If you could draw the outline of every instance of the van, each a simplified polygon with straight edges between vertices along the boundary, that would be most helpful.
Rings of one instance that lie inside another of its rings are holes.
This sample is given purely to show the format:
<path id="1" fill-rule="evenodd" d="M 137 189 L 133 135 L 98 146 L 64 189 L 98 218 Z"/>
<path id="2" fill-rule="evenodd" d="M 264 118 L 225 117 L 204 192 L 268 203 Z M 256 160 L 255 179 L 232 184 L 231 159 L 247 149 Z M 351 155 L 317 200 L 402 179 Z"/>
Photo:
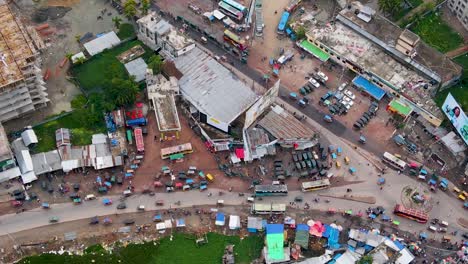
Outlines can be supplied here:
<path id="1" fill-rule="evenodd" d="M 86 201 L 91 200 L 95 200 L 96 198 L 94 194 L 89 194 L 85 196 L 85 199 Z"/>
<path id="2" fill-rule="evenodd" d="M 207 180 L 212 181 L 210 182 L 214 181 L 214 177 L 210 174 L 208 173 L 206 176 Z"/>

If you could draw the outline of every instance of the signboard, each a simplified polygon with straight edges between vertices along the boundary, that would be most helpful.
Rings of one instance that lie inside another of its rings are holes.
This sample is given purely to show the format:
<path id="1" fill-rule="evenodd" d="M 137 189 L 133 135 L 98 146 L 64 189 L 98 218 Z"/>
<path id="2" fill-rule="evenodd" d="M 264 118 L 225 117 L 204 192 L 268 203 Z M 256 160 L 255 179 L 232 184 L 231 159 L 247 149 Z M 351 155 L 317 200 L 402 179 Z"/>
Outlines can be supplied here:
<path id="1" fill-rule="evenodd" d="M 442 106 L 442 110 L 448 118 L 460 136 L 468 146 L 468 119 L 462 108 L 459 105 L 451 94 L 449 93 L 447 97 Z"/>
<path id="2" fill-rule="evenodd" d="M 279 80 L 261 97 L 246 111 L 245 118 L 244 128 L 247 128 L 251 126 L 255 121 L 264 111 L 267 108 L 273 103 L 278 95 L 279 91 L 280 80 Z"/>
<path id="3" fill-rule="evenodd" d="M 222 122 L 217 119 L 216 118 L 207 116 L 207 124 L 208 124 L 221 130 L 227 133 L 229 130 L 229 124 Z"/>

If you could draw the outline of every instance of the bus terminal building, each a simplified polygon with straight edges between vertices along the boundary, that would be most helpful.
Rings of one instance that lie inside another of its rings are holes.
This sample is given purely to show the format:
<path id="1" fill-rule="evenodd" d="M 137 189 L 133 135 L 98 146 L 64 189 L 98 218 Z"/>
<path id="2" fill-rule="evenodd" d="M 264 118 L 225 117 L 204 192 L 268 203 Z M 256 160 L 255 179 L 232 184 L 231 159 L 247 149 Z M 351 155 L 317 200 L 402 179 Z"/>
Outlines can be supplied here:
<path id="1" fill-rule="evenodd" d="M 358 74 L 357 78 L 353 81 L 354 85 L 365 91 L 377 100 L 381 99 L 381 94 L 397 99 L 425 119 L 433 126 L 438 127 L 443 119 L 441 111 L 430 97 L 434 95 L 439 87 L 444 88 L 450 85 L 461 76 L 462 68 L 443 54 L 430 47 L 419 39 L 417 35 L 408 30 L 404 30 L 374 12 L 370 9 L 357 3 L 353 3 L 338 14 L 335 21 L 324 26 L 316 25 L 312 26 L 306 35 L 307 40 L 297 44 L 302 48 L 323 61 L 330 59 L 335 62 Z"/>

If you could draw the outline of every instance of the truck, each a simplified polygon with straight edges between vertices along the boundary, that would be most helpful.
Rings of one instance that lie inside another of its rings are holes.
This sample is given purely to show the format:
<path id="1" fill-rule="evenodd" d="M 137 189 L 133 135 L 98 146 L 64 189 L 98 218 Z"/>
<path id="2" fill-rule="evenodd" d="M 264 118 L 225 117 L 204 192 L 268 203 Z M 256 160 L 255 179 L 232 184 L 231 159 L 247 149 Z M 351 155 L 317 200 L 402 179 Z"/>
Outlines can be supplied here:
<path id="1" fill-rule="evenodd" d="M 128 120 L 126 122 L 126 126 L 130 127 L 141 126 L 145 126 L 147 123 L 147 119 L 143 117 L 141 118 L 134 119 Z"/>
<path id="2" fill-rule="evenodd" d="M 143 136 L 141 127 L 135 127 L 134 130 L 135 141 L 137 149 L 137 152 L 141 154 L 142 153 L 144 153 L 144 147 Z"/>

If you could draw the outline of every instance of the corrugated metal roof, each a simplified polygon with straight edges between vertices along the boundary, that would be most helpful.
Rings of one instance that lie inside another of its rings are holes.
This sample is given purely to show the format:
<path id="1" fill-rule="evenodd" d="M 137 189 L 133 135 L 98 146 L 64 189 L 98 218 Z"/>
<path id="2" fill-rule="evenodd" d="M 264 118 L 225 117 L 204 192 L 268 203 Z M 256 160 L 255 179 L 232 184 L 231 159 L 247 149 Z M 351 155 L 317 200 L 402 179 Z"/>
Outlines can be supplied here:
<path id="1" fill-rule="evenodd" d="M 255 93 L 235 75 L 212 57 L 196 46 L 193 50 L 175 59 L 175 64 L 178 70 L 182 72 L 183 76 L 179 81 L 180 88 L 183 96 L 201 112 L 222 122 L 229 123 L 233 121 L 249 107 L 253 104 L 256 99 Z"/>
<path id="2" fill-rule="evenodd" d="M 274 137 L 278 139 L 288 140 L 289 139 L 312 139 L 315 134 L 313 130 L 305 125 L 294 117 L 293 115 L 287 112 L 283 108 L 276 106 L 271 108 L 270 112 L 263 118 L 257 123 Z"/>
<path id="3" fill-rule="evenodd" d="M 84 46 L 87 52 L 92 56 L 102 52 L 103 50 L 108 49 L 119 44 L 120 40 L 114 31 L 111 31 L 99 37 L 84 44 Z"/>
<path id="4" fill-rule="evenodd" d="M 38 143 L 38 139 L 33 129 L 27 129 L 21 133 L 21 136 L 25 145 L 25 146 L 29 146 L 30 144 L 34 144 Z"/>

